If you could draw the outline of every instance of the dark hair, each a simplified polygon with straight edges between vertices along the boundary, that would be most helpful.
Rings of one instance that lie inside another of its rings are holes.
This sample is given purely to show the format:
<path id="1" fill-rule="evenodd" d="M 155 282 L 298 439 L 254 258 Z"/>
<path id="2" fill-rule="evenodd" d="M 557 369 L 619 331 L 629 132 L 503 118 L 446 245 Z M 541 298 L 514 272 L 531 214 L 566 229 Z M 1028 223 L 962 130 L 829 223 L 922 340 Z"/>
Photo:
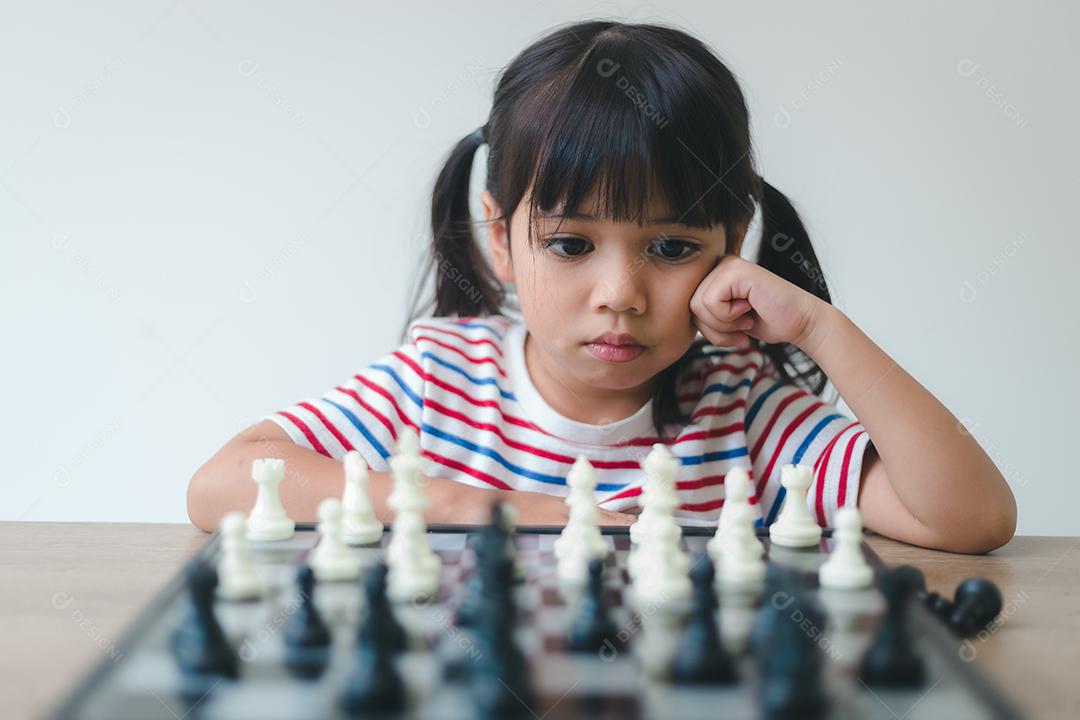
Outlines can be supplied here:
<path id="1" fill-rule="evenodd" d="M 602 218 L 642 223 L 654 192 L 684 224 L 705 229 L 722 225 L 732 242 L 740 242 L 758 202 L 762 210 L 762 238 L 757 264 L 830 303 L 830 297 L 805 228 L 788 199 L 755 171 L 746 102 L 735 76 L 706 45 L 681 30 L 659 25 L 596 20 L 559 26 L 522 51 L 500 74 L 488 122 L 456 143 L 436 180 L 432 200 L 432 243 L 406 325 L 424 312 L 417 310 L 420 293 L 433 265 L 435 269 L 434 316 L 480 317 L 506 312 L 506 292 L 475 239 L 469 207 L 469 181 L 476 149 L 488 142 L 486 186 L 495 199 L 508 221 L 529 190 L 530 229 L 539 210 L 550 211 L 562 202 L 564 211 L 576 210 L 595 186 Z M 699 338 L 677 362 L 660 373 L 653 404 L 653 420 L 659 439 L 668 424 L 690 422 L 679 407 L 675 391 L 681 371 L 704 353 L 708 342 Z M 785 382 L 796 382 L 818 395 L 828 381 L 819 367 L 797 347 L 788 343 L 766 344 L 750 338 L 769 358 Z"/>

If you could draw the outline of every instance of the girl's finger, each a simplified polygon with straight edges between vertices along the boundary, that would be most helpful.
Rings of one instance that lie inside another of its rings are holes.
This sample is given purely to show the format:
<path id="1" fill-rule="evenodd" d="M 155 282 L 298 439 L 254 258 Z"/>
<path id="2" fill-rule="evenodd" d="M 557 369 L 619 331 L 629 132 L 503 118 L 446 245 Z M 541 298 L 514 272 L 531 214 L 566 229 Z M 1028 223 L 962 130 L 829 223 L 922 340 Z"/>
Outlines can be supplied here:
<path id="1" fill-rule="evenodd" d="M 744 333 L 737 332 L 723 333 L 717 333 L 702 331 L 702 333 L 710 343 L 718 347 L 749 347 L 749 337 Z"/>

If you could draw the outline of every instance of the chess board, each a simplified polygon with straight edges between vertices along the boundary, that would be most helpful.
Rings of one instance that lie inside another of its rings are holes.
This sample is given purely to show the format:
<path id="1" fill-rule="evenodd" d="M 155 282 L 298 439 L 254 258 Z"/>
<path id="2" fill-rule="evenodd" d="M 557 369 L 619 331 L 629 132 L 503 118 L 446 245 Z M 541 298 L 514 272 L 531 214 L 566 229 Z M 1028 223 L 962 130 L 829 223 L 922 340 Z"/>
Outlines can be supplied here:
<path id="1" fill-rule="evenodd" d="M 911 625 L 917 649 L 927 665 L 927 681 L 923 687 L 891 690 L 867 687 L 857 678 L 857 668 L 885 606 L 880 590 L 832 591 L 817 588 L 816 571 L 833 546 L 827 535 L 817 548 L 795 550 L 769 545 L 767 534 L 759 533 L 770 561 L 800 570 L 801 593 L 817 600 L 824 611 L 825 627 L 814 627 L 794 613 L 786 614 L 784 593 L 720 592 L 719 622 L 723 643 L 737 658 L 740 682 L 729 687 L 673 685 L 665 674 L 681 633 L 678 621 L 628 603 L 629 583 L 625 568 L 630 542 L 625 529 L 604 529 L 611 549 L 605 580 L 613 618 L 620 631 L 616 643 L 598 653 L 570 653 L 565 642 L 576 605 L 575 595 L 559 585 L 552 545 L 558 534 L 550 528 L 518 528 L 514 538 L 527 577 L 514 587 L 520 613 L 515 636 L 527 658 L 536 696 L 524 718 L 761 718 L 757 665 L 748 649 L 761 608 L 771 602 L 779 622 L 801 623 L 824 657 L 822 678 L 831 718 L 1013 718 L 1021 716 L 974 664 L 964 660 L 959 639 L 919 603 L 911 602 Z M 170 649 L 169 636 L 185 616 L 186 590 L 180 573 L 150 603 L 118 642 L 119 660 L 104 660 L 69 697 L 57 718 L 115 720 L 165 718 L 292 720 L 347 717 L 337 703 L 354 648 L 364 595 L 360 582 L 325 582 L 317 584 L 313 598 L 333 636 L 330 662 L 318 678 L 301 678 L 286 667 L 282 626 L 300 605 L 295 573 L 319 537 L 310 526 L 301 526 L 290 540 L 250 544 L 252 559 L 271 590 L 257 601 L 216 601 L 215 613 L 241 660 L 238 679 L 216 679 L 195 687 L 180 671 Z M 469 632 L 454 625 L 454 615 L 475 561 L 471 548 L 477 528 L 433 527 L 428 534 L 433 548 L 442 558 L 440 595 L 430 602 L 395 604 L 395 613 L 410 635 L 410 647 L 396 659 L 409 694 L 409 710 L 401 717 L 468 718 L 476 716 L 467 683 L 452 673 L 481 651 Z M 704 552 L 711 529 L 684 528 L 683 546 L 695 558 Z M 353 548 L 368 568 L 382 558 L 389 531 L 378 545 Z M 221 543 L 216 533 L 191 562 L 217 562 Z M 884 567 L 865 544 L 863 549 L 879 576 Z"/>

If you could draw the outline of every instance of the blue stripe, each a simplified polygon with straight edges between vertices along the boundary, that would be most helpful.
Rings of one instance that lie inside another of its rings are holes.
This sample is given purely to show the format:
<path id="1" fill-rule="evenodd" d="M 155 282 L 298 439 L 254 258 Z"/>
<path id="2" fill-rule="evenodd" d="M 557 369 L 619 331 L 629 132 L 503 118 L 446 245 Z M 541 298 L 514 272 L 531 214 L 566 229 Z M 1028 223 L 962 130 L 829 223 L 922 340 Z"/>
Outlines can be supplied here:
<path id="1" fill-rule="evenodd" d="M 372 364 L 370 368 L 384 371 L 392 377 L 404 394 L 410 398 L 418 407 L 423 408 L 423 401 L 421 397 L 407 385 L 394 369 L 387 365 L 383 364 Z"/>
<path id="2" fill-rule="evenodd" d="M 781 382 L 776 384 L 760 395 L 748 410 L 744 423 L 744 427 L 748 430 L 752 424 L 754 419 L 769 396 L 781 388 L 785 384 Z"/>
<path id="3" fill-rule="evenodd" d="M 453 324 L 459 327 L 475 328 L 487 330 L 497 337 L 500 341 L 503 340 L 503 335 L 487 324 L 476 321 L 469 322 L 454 322 Z"/>
<path id="4" fill-rule="evenodd" d="M 688 456 L 681 458 L 682 465 L 686 466 L 691 465 L 696 465 L 717 460 L 724 460 L 736 457 L 740 457 L 748 455 L 748 448 L 744 447 L 721 451 L 718 451 L 695 456 Z"/>
<path id="5" fill-rule="evenodd" d="M 516 401 L 516 397 L 512 392 L 502 389 L 495 378 L 491 377 L 476 377 L 471 375 L 460 367 L 441 358 L 431 353 L 425 351 L 421 353 L 421 357 L 427 358 L 440 365 L 448 369 L 461 375 L 475 385 L 494 385 L 503 398 Z"/>
<path id="6" fill-rule="evenodd" d="M 421 429 L 433 436 L 467 449 L 474 453 L 484 455 L 493 459 L 505 468 L 523 477 L 544 483 L 562 486 L 566 485 L 565 477 L 545 474 L 533 471 L 510 463 L 500 454 L 490 448 L 484 447 L 442 431 L 429 424 L 424 424 Z M 626 483 L 598 483 L 595 489 L 599 492 L 607 492 L 621 489 L 626 487 Z"/>
<path id="7" fill-rule="evenodd" d="M 389 451 L 373 436 L 355 414 L 345 407 L 328 399 L 324 400 L 337 408 L 364 437 L 368 442 L 380 455 L 384 460 L 390 456 Z"/>
<path id="8" fill-rule="evenodd" d="M 823 419 L 812 429 L 808 435 L 799 446 L 793 456 L 789 464 L 798 464 L 801 459 L 810 445 L 817 436 L 829 423 L 838 418 L 842 418 L 845 416 L 838 414 L 832 414 Z M 786 494 L 786 489 L 782 485 L 778 491 L 777 495 L 772 504 L 764 524 L 769 526 L 774 522 Z M 756 525 L 761 526 L 762 522 L 760 518 Z"/>
<path id="9" fill-rule="evenodd" d="M 748 378 L 740 381 L 734 385 L 726 385 L 722 383 L 717 383 L 709 385 L 701 392 L 703 396 L 711 392 L 719 392 L 723 394 L 730 394 L 734 392 L 739 388 L 744 386 L 749 388 L 752 384 L 752 381 Z"/>

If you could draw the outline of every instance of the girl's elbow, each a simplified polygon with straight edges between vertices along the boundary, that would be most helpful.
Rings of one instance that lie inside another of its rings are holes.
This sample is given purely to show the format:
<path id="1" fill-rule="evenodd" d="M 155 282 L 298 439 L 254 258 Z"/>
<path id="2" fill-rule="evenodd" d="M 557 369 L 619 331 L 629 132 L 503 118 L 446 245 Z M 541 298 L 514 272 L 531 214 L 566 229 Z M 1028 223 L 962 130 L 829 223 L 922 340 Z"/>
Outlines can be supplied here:
<path id="1" fill-rule="evenodd" d="M 192 524 L 204 531 L 211 532 L 215 529 L 217 520 L 213 512 L 213 504 L 210 489 L 210 484 L 203 467 L 192 476 L 187 488 L 186 500 L 188 517 Z"/>

